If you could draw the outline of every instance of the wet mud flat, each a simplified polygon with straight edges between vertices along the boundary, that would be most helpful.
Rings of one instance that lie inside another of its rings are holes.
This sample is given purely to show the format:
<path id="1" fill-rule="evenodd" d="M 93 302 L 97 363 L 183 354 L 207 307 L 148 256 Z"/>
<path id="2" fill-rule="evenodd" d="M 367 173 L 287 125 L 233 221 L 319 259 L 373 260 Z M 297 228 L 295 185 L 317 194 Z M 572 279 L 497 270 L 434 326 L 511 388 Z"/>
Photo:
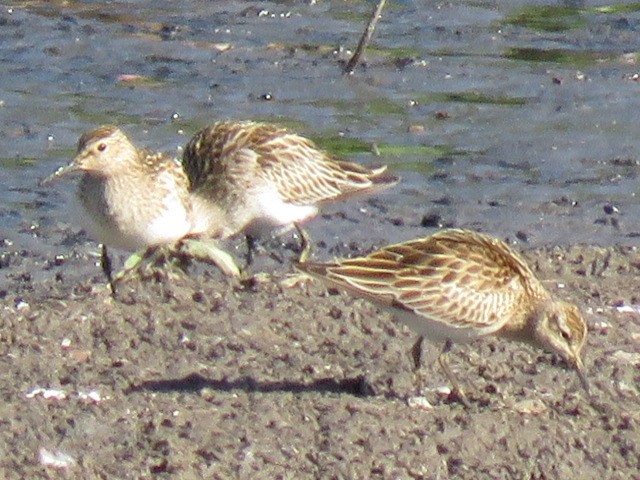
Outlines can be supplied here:
<path id="1" fill-rule="evenodd" d="M 640 253 L 633 247 L 571 246 L 524 251 L 525 256 L 544 283 L 560 297 L 579 304 L 590 327 L 584 358 L 595 398 L 588 401 L 575 374 L 550 354 L 491 338 L 454 348 L 450 365 L 472 392 L 473 406 L 470 410 L 446 396 L 447 380 L 436 366 L 437 347 L 427 347 L 422 371 L 424 390 L 419 393 L 408 353 L 415 336 L 372 305 L 314 282 L 293 283 L 285 266 L 272 276 L 241 283 L 207 272 L 159 283 L 132 281 L 123 287 L 119 301 L 112 300 L 100 275 L 64 281 L 65 265 L 50 280 L 34 281 L 23 273 L 35 261 L 26 254 L 15 256 L 7 267 L 16 272 L 5 291 L 0 342 L 1 440 L 0 475 L 4 478 L 422 478 L 638 478 L 640 433 L 640 317 L 637 287 Z"/>
<path id="2" fill-rule="evenodd" d="M 238 478 L 242 479 L 639 478 L 640 301 L 638 292 L 639 254 L 631 245 L 638 246 L 637 73 L 638 9 L 558 5 L 559 10 L 525 2 L 398 3 L 387 10 L 366 65 L 353 78 L 340 76 L 339 53 L 354 44 L 371 9 L 367 2 L 261 2 L 255 7 L 237 2 L 187 2 L 173 3 L 24 2 L 2 12 L 5 77 L 0 116 L 4 116 L 3 201 L 0 216 L 0 297 L 4 303 L 0 336 L 0 478 Z M 317 258 L 363 253 L 372 247 L 428 234 L 424 229 L 451 226 L 479 230 L 526 244 L 525 256 L 552 292 L 580 306 L 591 329 L 583 352 L 595 399 L 588 401 L 575 374 L 550 354 L 492 339 L 453 349 L 452 368 L 472 390 L 473 406 L 469 411 L 446 396 L 447 381 L 436 365 L 437 347 L 428 348 L 422 372 L 425 389 L 419 394 L 408 351 L 416 337 L 371 305 L 316 283 L 291 285 L 288 264 L 256 266 L 255 271 L 276 271 L 275 276 L 247 283 L 229 282 L 209 269 L 175 281 L 128 283 L 120 302 L 113 301 L 95 264 L 95 243 L 64 224 L 72 188 L 43 192 L 34 182 L 70 160 L 79 134 L 102 123 L 118 123 L 143 146 L 172 152 L 202 125 L 222 118 L 277 120 L 319 140 L 355 141 L 361 146 L 345 156 L 357 161 L 388 163 L 404 180 L 396 190 L 309 226 L 313 238 L 324 244 Z M 367 153 L 374 142 L 382 152 L 401 152 L 371 159 Z M 143 82 L 129 85 L 122 78 L 139 78 Z M 540 18 L 567 26 L 541 25 Z M 532 249 L 562 243 L 576 246 Z"/>

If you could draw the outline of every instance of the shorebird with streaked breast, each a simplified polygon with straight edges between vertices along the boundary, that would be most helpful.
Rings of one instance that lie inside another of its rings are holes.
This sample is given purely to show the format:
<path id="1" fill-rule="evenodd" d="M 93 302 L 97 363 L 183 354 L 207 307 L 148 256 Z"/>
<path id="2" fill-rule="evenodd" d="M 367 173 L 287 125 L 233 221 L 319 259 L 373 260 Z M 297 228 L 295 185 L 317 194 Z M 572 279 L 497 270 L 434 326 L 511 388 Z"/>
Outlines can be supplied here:
<path id="1" fill-rule="evenodd" d="M 114 292 L 115 286 L 106 246 L 131 250 L 144 249 L 156 251 L 159 247 L 177 244 L 182 253 L 216 264 L 227 274 L 237 276 L 240 272 L 232 258 L 214 244 L 202 240 L 222 240 L 243 233 L 248 237 L 247 257 L 250 263 L 254 236 L 271 231 L 284 232 L 295 226 L 303 237 L 303 259 L 310 243 L 299 225 L 317 214 L 322 204 L 358 194 L 370 194 L 397 184 L 398 178 L 386 173 L 386 167 L 369 169 L 353 163 L 336 159 L 317 148 L 310 140 L 271 124 L 227 121 L 216 123 L 200 131 L 187 143 L 182 162 L 163 154 L 137 148 L 118 127 L 107 125 L 83 134 L 79 140 L 77 154 L 72 163 L 59 169 L 43 183 L 73 172 L 83 172 L 78 185 L 78 197 L 84 212 L 82 222 L 92 238 L 103 243 L 101 263 Z M 125 271 L 132 271 L 139 263 L 140 255 L 135 255 L 125 265 Z"/>
<path id="2" fill-rule="evenodd" d="M 557 354 L 575 369 L 584 388 L 589 393 L 581 353 L 587 334 L 586 324 L 576 305 L 555 299 L 544 287 L 523 259 L 505 243 L 490 236 L 466 230 L 451 229 L 441 231 L 429 237 L 388 246 L 360 258 L 338 260 L 331 263 L 299 263 L 295 266 L 302 271 L 387 309 L 420 336 L 412 351 L 416 368 L 419 364 L 423 337 L 445 345 L 439 359 L 442 367 L 463 402 L 467 403 L 461 388 L 447 365 L 446 356 L 453 342 L 469 342 L 480 337 L 492 335 L 531 344 Z"/>
<path id="3" fill-rule="evenodd" d="M 105 125 L 83 134 L 79 139 L 76 156 L 70 164 L 59 169 L 41 183 L 46 183 L 70 173 L 81 172 L 81 177 L 78 183 L 77 194 L 81 208 L 81 222 L 91 237 L 102 243 L 101 264 L 114 293 L 116 280 L 123 275 L 124 271 L 114 279 L 111 272 L 111 263 L 107 251 L 107 246 L 131 251 L 153 249 L 185 241 L 194 231 L 194 216 L 189 193 L 189 181 L 179 161 L 162 153 L 153 152 L 136 147 L 118 126 Z M 237 268 L 229 255 L 214 247 L 206 248 L 207 257 L 229 274 L 237 274 Z M 136 267 L 141 255 L 132 256 L 125 269 L 130 270 Z"/>
<path id="4" fill-rule="evenodd" d="M 222 121 L 204 128 L 193 136 L 186 146 L 183 155 L 183 166 L 189 179 L 197 220 L 204 223 L 197 229 L 213 232 L 223 238 L 241 234 L 246 235 L 248 244 L 247 263 L 251 262 L 254 238 L 270 232 L 281 234 L 296 226 L 302 237 L 304 248 L 300 258 L 305 259 L 309 241 L 299 225 L 318 214 L 322 205 L 357 195 L 369 195 L 391 187 L 400 180 L 387 172 L 386 167 L 370 168 L 335 158 L 320 149 L 310 140 L 277 125 L 247 121 L 243 122 Z"/>

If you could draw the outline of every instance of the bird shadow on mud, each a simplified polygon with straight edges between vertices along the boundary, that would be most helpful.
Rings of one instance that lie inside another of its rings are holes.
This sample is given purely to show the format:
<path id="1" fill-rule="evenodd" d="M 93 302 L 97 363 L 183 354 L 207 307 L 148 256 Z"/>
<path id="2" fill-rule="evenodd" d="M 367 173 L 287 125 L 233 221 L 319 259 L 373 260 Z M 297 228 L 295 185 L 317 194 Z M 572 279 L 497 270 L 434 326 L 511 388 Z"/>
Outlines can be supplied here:
<path id="1" fill-rule="evenodd" d="M 347 394 L 359 397 L 367 397 L 375 395 L 374 389 L 368 384 L 363 376 L 338 380 L 330 378 L 318 379 L 309 383 L 290 381 L 259 382 L 249 377 L 245 377 L 235 380 L 220 380 L 208 379 L 197 373 L 193 373 L 182 378 L 161 380 L 145 381 L 137 385 L 131 386 L 125 393 L 132 393 L 144 391 L 161 392 L 196 392 L 206 388 L 226 392 L 237 390 L 248 392 L 260 392 L 264 393 L 275 392 L 304 393 L 312 392 L 319 393 L 330 393 Z"/>

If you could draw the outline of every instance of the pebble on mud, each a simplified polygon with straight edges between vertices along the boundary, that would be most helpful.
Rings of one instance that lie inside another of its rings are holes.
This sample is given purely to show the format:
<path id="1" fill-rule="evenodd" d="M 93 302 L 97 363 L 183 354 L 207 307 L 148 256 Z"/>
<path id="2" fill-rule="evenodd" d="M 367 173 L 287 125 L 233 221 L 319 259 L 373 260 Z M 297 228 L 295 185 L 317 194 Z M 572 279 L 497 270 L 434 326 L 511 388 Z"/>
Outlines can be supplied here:
<path id="1" fill-rule="evenodd" d="M 433 405 L 424 397 L 418 396 L 408 398 L 407 402 L 408 406 L 412 408 L 416 408 L 424 410 L 433 410 Z"/>
<path id="2" fill-rule="evenodd" d="M 625 365 L 640 365 L 640 353 L 634 353 L 618 350 L 609 357 L 616 362 Z"/>
<path id="3" fill-rule="evenodd" d="M 537 415 L 542 413 L 546 411 L 547 409 L 546 405 L 541 400 L 537 399 L 529 399 L 518 402 L 512 406 L 513 410 L 519 413 L 526 414 Z"/>

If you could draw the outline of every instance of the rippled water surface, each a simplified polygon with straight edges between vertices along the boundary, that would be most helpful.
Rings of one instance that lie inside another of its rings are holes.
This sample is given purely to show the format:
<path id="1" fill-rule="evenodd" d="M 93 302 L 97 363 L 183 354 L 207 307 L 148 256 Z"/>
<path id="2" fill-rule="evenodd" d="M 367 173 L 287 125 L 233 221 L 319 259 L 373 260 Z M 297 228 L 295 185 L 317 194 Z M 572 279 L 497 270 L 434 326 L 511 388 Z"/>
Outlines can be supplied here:
<path id="1" fill-rule="evenodd" d="M 72 181 L 42 189 L 36 183 L 72 157 L 79 134 L 102 123 L 119 123 L 140 146 L 174 152 L 201 126 L 220 118 L 255 119 L 279 122 L 311 137 L 333 151 L 363 163 L 388 163 L 404 180 L 397 189 L 369 201 L 357 201 L 335 207 L 343 214 L 316 220 L 308 226 L 315 239 L 331 243 L 398 241 L 432 233 L 437 226 L 450 225 L 478 229 L 531 246 L 583 243 L 637 245 L 640 241 L 640 202 L 637 195 L 640 166 L 639 113 L 640 3 L 506 1 L 390 2 L 363 65 L 351 76 L 342 76 L 341 67 L 359 38 L 373 3 L 340 1 L 188 2 L 18 2 L 0 11 L 0 136 L 3 145 L 0 161 L 0 235 L 10 247 L 50 255 L 81 246 L 96 248 L 80 231 L 70 212 Z M 381 156 L 370 154 L 376 144 Z"/>

